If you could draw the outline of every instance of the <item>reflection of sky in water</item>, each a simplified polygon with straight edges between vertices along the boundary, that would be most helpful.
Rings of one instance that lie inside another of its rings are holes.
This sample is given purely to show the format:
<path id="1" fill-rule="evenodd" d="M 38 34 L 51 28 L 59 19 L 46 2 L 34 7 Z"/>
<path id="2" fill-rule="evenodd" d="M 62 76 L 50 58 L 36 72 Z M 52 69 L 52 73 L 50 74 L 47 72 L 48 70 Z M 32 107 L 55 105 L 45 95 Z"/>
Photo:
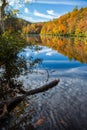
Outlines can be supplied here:
<path id="1" fill-rule="evenodd" d="M 74 60 L 74 59 L 70 61 L 71 60 L 67 59 L 69 58 L 61 54 L 56 51 L 55 51 L 50 48 L 46 47 L 41 47 L 40 45 L 41 49 L 39 50 L 35 50 L 35 47 L 31 49 L 28 47 L 25 48 L 23 52 L 19 53 L 27 59 L 25 60 L 29 60 L 29 59 L 32 55 L 33 59 L 38 58 L 42 59 L 43 60 L 42 64 L 38 66 L 38 67 L 50 69 L 66 69 L 78 67 L 82 66 L 86 66 L 86 64 L 83 64 L 79 62 Z"/>

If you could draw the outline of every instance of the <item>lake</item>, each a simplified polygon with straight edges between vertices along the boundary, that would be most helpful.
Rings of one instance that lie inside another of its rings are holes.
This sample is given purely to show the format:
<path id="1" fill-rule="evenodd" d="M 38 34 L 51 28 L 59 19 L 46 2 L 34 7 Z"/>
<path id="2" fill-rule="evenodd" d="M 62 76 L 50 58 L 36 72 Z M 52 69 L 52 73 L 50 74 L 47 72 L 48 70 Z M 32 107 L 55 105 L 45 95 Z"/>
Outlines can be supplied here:
<path id="1" fill-rule="evenodd" d="M 24 130 L 86 130 L 87 128 L 87 109 L 86 111 L 87 105 L 87 39 L 85 38 L 69 38 L 49 36 L 44 36 L 38 37 L 40 36 L 32 37 L 26 36 L 27 45 L 20 50 L 17 54 L 17 55 L 16 59 L 10 61 L 5 65 L 1 66 L 0 73 L 1 71 L 1 77 L 5 77 L 3 78 L 8 80 L 12 78 L 16 83 L 20 83 L 24 89 L 29 90 L 39 87 L 55 79 L 60 79 L 60 83 L 52 89 L 49 90 L 40 94 L 37 94 L 26 98 L 26 100 L 22 102 L 19 106 L 15 108 L 15 110 L 11 112 L 11 116 L 8 121 L 4 122 L 4 125 L 1 126 L 1 130 L 5 129 Z M 7 98 L 9 97 L 7 94 Z"/>

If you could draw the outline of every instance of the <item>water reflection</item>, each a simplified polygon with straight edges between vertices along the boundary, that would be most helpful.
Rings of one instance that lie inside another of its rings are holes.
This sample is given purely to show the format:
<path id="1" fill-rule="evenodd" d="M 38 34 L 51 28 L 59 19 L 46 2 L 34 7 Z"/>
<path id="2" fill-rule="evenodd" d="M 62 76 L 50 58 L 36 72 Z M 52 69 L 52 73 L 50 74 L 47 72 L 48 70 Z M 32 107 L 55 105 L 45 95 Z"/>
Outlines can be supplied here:
<path id="1" fill-rule="evenodd" d="M 38 37 L 40 36 L 35 37 L 31 37 L 27 36 L 26 38 L 27 42 L 31 43 L 30 42 L 34 44 L 46 46 L 52 48 L 54 50 L 55 50 L 60 53 L 66 56 L 71 60 L 73 59 L 78 61 L 82 63 L 87 63 L 87 39 L 85 38 L 76 38 L 78 37 L 72 38 L 58 37 L 54 36 L 56 37 L 52 36 L 44 36 Z"/>
<path id="2" fill-rule="evenodd" d="M 84 66 L 86 66 L 87 60 L 87 48 L 86 39 L 82 39 L 70 38 L 71 39 L 60 37 L 62 38 L 56 37 L 29 37 L 28 35 L 27 40 L 28 44 L 26 46 L 20 47 L 16 50 L 13 46 L 13 50 L 12 47 L 8 48 L 3 47 L 0 58 L 1 60 L 0 64 L 2 64 L 1 67 L 1 72 L 0 77 L 1 75 L 0 97 L 1 100 L 17 96 L 14 94 L 20 94 L 18 90 L 17 89 L 20 87 L 24 87 L 28 89 L 28 90 L 38 86 L 42 85 L 44 81 L 46 82 L 47 80 L 43 80 L 47 77 L 51 80 L 60 77 L 61 82 L 60 83 L 57 87 L 41 95 L 39 93 L 39 95 L 27 98 L 27 100 L 21 103 L 12 113 L 13 117 L 7 129 L 15 129 L 13 130 L 22 129 L 26 130 L 30 129 L 45 130 L 43 129 L 51 130 L 55 129 L 56 130 L 61 129 L 59 130 L 67 129 L 65 130 L 75 129 L 77 125 L 79 130 L 80 126 L 81 130 L 86 127 L 85 126 L 85 121 L 83 122 L 83 126 L 81 126 L 82 121 L 87 119 L 87 112 L 85 108 L 86 104 L 87 94 L 86 80 L 87 74 L 86 67 L 83 69 Z M 40 124 L 36 122 L 41 119 L 44 119 L 41 125 L 34 126 L 36 125 L 34 124 Z M 79 119 L 81 119 L 79 122 L 81 123 L 77 123 Z M 67 71 L 64 71 L 59 69 L 63 69 Z M 82 114 L 81 112 L 78 108 L 82 110 Z M 49 69 L 48 71 L 45 69 Z M 37 72 L 38 69 L 38 74 Z M 16 93 L 15 92 L 16 89 Z"/>
<path id="3" fill-rule="evenodd" d="M 83 64 L 87 63 L 87 39 L 69 38 L 60 37 L 44 36 L 38 37 L 40 36 L 32 37 L 27 36 L 26 39 L 28 45 L 24 47 L 23 45 L 17 46 L 18 45 L 14 46 L 9 44 L 9 45 L 4 44 L 0 45 L 1 50 L 0 53 L 0 64 L 3 64 L 1 68 L 2 68 L 3 72 L 2 79 L 9 80 L 13 79 L 14 78 L 19 77 L 19 75 L 26 74 L 26 70 L 30 71 L 37 66 L 44 68 L 57 68 L 57 69 L 62 67 L 63 68 L 68 67 L 66 68 L 78 66 L 82 65 L 78 62 L 84 63 Z M 42 61 L 43 59 L 43 63 Z M 25 49 L 22 49 L 23 48 Z"/>
<path id="4" fill-rule="evenodd" d="M 82 39 L 76 38 L 68 38 L 60 37 L 62 38 L 58 37 L 49 37 L 51 36 L 47 37 L 43 37 L 42 35 L 41 40 L 42 38 L 42 44 L 52 48 L 55 50 L 56 50 L 60 53 L 66 56 L 71 60 L 73 59 L 78 61 L 82 63 L 87 63 L 87 39 L 81 38 Z"/>
<path id="5" fill-rule="evenodd" d="M 42 50 L 37 52 L 38 53 L 33 52 L 32 54 L 35 58 L 38 57 L 43 59 L 42 66 L 42 68 L 53 69 L 63 69 L 67 68 L 65 69 L 73 68 L 85 65 L 87 62 L 87 43 L 86 45 L 87 39 L 73 38 L 58 37 L 46 36 L 37 37 L 33 38 L 28 36 L 27 38 L 29 43 L 29 39 L 32 43 L 36 44 L 40 46 L 42 46 Z M 26 54 L 30 53 L 30 50 L 28 50 L 27 49 Z M 39 67 L 41 67 L 40 65 Z"/>

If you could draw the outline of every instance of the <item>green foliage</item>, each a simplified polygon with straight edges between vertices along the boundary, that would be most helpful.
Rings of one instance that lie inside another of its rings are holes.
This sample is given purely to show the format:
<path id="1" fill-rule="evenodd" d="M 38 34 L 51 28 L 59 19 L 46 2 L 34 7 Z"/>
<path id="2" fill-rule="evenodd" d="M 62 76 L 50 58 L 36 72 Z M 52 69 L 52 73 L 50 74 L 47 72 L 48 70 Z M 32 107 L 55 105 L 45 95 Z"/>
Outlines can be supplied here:
<path id="1" fill-rule="evenodd" d="M 0 36 L 0 62 L 5 62 L 9 61 L 10 58 L 16 55 L 19 50 L 25 45 L 25 39 L 22 38 L 24 37 L 20 35 L 22 34 L 15 33 L 11 34 L 7 31 L 5 32 L 1 35 Z"/>
<path id="2" fill-rule="evenodd" d="M 3 65 L 5 70 L 5 73 L 3 75 L 4 78 L 2 78 L 7 80 L 7 81 L 13 78 L 17 77 L 21 74 L 22 74 L 23 71 L 27 69 L 26 59 L 21 55 L 18 55 L 26 45 L 26 41 L 23 37 L 23 34 L 21 37 L 21 34 L 17 33 L 10 33 L 7 31 L 5 32 L 1 35 L 0 36 L 0 66 Z M 37 58 L 38 59 L 35 59 L 31 56 L 29 60 L 29 64 L 28 71 L 30 70 L 30 71 L 39 64 L 40 64 L 42 60 Z M 36 45 L 35 48 L 32 46 L 35 51 L 38 51 L 40 49 L 42 48 L 38 48 Z"/>

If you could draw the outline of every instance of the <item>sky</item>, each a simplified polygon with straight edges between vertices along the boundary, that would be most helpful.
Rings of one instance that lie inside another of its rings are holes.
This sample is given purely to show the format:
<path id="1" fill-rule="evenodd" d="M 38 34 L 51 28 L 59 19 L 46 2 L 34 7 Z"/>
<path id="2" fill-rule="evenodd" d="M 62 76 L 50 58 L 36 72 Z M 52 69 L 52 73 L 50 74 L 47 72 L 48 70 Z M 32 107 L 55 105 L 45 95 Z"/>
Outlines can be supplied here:
<path id="1" fill-rule="evenodd" d="M 59 17 L 64 14 L 70 12 L 77 6 L 79 7 L 77 8 L 86 7 L 87 7 L 87 0 L 25 0 L 21 2 L 21 4 L 18 3 L 18 0 L 7 0 L 10 2 L 10 6 L 14 6 L 13 7 L 20 10 L 19 14 L 17 16 L 26 20 L 30 22 L 43 22 L 52 20 Z"/>

